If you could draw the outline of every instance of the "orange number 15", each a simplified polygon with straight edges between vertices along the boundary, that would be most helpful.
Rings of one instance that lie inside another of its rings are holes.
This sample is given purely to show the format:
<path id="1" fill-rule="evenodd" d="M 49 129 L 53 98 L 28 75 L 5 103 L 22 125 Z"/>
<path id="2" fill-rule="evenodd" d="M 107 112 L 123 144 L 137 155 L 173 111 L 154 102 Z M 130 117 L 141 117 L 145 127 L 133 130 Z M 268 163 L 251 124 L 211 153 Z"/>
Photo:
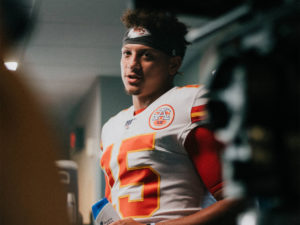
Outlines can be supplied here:
<path id="1" fill-rule="evenodd" d="M 120 188 L 128 186 L 141 186 L 142 193 L 140 199 L 130 200 L 130 194 L 119 196 L 119 211 L 123 218 L 133 217 L 137 218 L 150 217 L 159 207 L 159 193 L 160 175 L 151 167 L 146 165 L 144 166 L 128 167 L 128 153 L 134 154 L 134 152 L 149 151 L 154 150 L 155 133 L 151 133 L 133 137 L 123 140 L 120 146 L 117 158 L 119 166 L 119 172 L 118 177 L 120 184 Z M 106 197 L 110 198 L 110 188 L 114 185 L 115 181 L 110 168 L 111 152 L 113 148 L 112 144 L 105 151 L 101 159 L 101 166 L 106 172 Z"/>

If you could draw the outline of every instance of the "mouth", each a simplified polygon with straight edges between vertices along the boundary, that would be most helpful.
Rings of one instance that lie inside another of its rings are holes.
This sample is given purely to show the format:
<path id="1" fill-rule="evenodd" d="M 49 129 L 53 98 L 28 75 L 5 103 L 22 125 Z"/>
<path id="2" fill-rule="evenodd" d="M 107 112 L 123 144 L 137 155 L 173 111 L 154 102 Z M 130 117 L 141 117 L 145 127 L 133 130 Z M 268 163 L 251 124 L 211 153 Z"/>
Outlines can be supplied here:
<path id="1" fill-rule="evenodd" d="M 137 84 L 142 80 L 142 76 L 137 74 L 127 74 L 129 75 L 125 75 L 125 77 L 128 83 L 132 85 L 136 85 Z"/>

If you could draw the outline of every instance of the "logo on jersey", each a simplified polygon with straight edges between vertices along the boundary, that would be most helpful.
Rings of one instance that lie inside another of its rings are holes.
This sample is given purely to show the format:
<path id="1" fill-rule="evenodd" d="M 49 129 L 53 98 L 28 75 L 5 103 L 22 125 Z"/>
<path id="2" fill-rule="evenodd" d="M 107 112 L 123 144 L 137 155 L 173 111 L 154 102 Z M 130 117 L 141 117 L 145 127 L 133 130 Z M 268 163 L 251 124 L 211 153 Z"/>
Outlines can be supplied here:
<path id="1" fill-rule="evenodd" d="M 130 126 L 135 119 L 134 117 L 133 119 L 131 119 L 127 121 L 126 120 L 125 127 L 127 129 L 129 129 Z"/>
<path id="2" fill-rule="evenodd" d="M 166 128 L 167 127 L 173 122 L 175 114 L 173 107 L 169 105 L 165 104 L 160 106 L 155 110 L 154 110 L 150 116 L 149 121 L 149 126 L 153 129 L 157 130 Z"/>

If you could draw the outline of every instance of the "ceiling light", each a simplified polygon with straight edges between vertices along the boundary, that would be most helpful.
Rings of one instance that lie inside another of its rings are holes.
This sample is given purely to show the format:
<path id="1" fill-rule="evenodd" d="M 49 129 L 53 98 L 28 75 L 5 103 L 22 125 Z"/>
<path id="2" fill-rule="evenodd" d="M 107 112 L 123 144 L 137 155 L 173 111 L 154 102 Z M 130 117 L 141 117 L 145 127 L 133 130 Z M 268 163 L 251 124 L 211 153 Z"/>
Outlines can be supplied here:
<path id="1" fill-rule="evenodd" d="M 6 62 L 4 63 L 7 69 L 12 71 L 16 71 L 18 66 L 18 63 L 13 61 L 9 62 Z"/>

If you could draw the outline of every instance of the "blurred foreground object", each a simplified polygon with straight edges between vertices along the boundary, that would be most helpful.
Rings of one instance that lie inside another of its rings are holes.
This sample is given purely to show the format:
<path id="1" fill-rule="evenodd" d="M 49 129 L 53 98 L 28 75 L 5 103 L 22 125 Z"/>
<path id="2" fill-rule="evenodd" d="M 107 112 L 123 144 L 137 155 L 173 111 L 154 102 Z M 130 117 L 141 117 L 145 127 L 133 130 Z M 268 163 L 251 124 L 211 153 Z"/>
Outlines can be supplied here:
<path id="1" fill-rule="evenodd" d="M 34 27 L 36 18 L 36 12 L 35 7 L 38 0 L 0 0 L 1 16 L 1 24 L 2 28 L 5 32 L 5 38 L 7 43 L 11 45 L 19 42 L 25 38 L 30 34 Z"/>
<path id="2" fill-rule="evenodd" d="M 32 97 L 27 89 L 20 80 L 17 74 L 12 74 L 6 70 L 2 63 L 0 66 L 0 151 L 1 155 L 0 160 L 0 178 L 1 182 L 0 189 L 0 224 L 19 225 L 19 224 L 34 225 L 59 224 L 64 225 L 68 224 L 66 209 L 65 193 L 62 186 L 59 181 L 58 171 L 55 167 L 54 162 L 57 158 L 59 148 L 51 131 Z"/>
<path id="3" fill-rule="evenodd" d="M 208 35 L 216 33 L 226 27 L 232 27 L 231 31 L 214 43 L 214 49 L 208 56 L 211 60 L 204 57 L 205 61 L 210 61 L 202 71 L 206 71 L 205 78 L 211 92 L 210 97 L 209 110 L 214 129 L 219 139 L 227 143 L 228 147 L 224 150 L 224 174 L 227 181 L 227 194 L 231 196 L 243 196 L 253 200 L 254 204 L 240 221 L 240 225 L 256 224 L 263 225 L 294 225 L 299 224 L 300 197 L 300 74 L 300 2 L 296 1 L 277 1 L 273 4 L 269 1 L 262 3 L 255 1 L 251 1 L 230 12 L 224 16 L 226 23 L 219 18 L 198 31 L 198 36 L 193 35 L 193 41 L 200 41 Z"/>
<path id="4" fill-rule="evenodd" d="M 3 58 L 13 43 L 24 35 L 27 28 L 20 26 L 16 32 L 22 32 L 17 34 L 10 33 L 7 29 L 7 18 L 16 19 L 20 14 L 18 10 L 13 10 L 19 7 L 17 0 L 0 0 L 0 80 L 0 171 L 0 224 L 7 225 L 54 225 L 69 225 L 66 210 L 65 192 L 59 180 L 58 170 L 55 166 L 59 150 L 59 145 L 56 140 L 47 121 L 33 96 L 21 79 L 19 74 L 8 71 L 4 66 Z"/>
<path id="5" fill-rule="evenodd" d="M 64 186 L 67 193 L 66 198 L 65 197 L 67 204 L 67 211 L 70 222 L 73 225 L 81 225 L 82 223 L 82 217 L 80 213 L 78 208 L 79 204 L 78 191 L 78 167 L 77 163 L 71 160 L 56 160 L 56 165 L 59 170 L 60 180 L 63 185 Z"/>

